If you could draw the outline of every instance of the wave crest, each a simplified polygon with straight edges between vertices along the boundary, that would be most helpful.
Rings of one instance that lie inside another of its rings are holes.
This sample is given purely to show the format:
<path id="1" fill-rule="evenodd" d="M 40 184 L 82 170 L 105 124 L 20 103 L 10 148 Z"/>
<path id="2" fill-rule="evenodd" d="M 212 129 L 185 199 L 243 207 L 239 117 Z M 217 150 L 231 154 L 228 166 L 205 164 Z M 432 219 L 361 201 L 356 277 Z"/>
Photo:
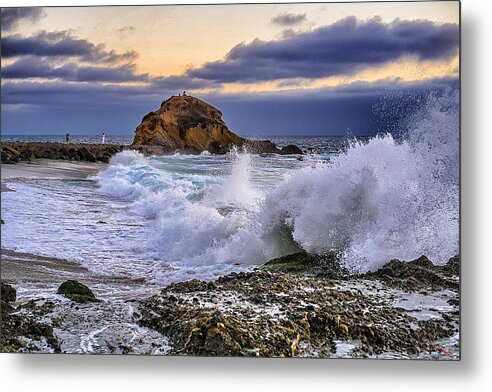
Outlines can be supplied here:
<path id="1" fill-rule="evenodd" d="M 458 92 L 431 97 L 424 109 L 407 120 L 407 133 L 403 139 L 397 139 L 389 134 L 379 135 L 365 143 L 354 141 L 346 151 L 326 162 L 322 162 L 297 170 L 272 190 L 268 191 L 255 189 L 251 184 L 254 161 L 249 154 L 230 154 L 231 170 L 224 178 L 210 177 L 206 179 L 194 174 L 185 175 L 156 168 L 150 160 L 137 153 L 126 151 L 115 156 L 107 169 L 96 176 L 101 191 L 111 196 L 125 198 L 131 203 L 128 210 L 154 220 L 153 235 L 148 240 L 148 246 L 160 254 L 162 260 L 182 266 L 206 266 L 223 263 L 257 263 L 303 249 L 315 253 L 338 251 L 347 266 L 358 271 L 374 270 L 391 259 L 412 260 L 424 254 L 437 264 L 442 264 L 459 251 L 459 123 Z M 199 159 L 219 159 L 204 156 Z"/>

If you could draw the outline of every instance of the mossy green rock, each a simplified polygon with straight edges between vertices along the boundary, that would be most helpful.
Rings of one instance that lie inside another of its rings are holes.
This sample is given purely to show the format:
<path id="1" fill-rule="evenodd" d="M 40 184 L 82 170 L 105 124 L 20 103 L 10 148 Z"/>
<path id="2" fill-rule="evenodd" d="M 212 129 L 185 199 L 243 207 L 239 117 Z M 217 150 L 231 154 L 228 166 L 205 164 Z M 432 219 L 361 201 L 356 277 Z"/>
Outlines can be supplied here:
<path id="1" fill-rule="evenodd" d="M 308 253 L 304 252 L 300 252 L 277 258 L 270 260 L 261 267 L 262 270 L 269 271 L 298 272 L 312 272 L 316 265 L 315 261 Z"/>
<path id="2" fill-rule="evenodd" d="M 348 271 L 340 264 L 338 257 L 335 253 L 317 254 L 313 254 L 305 252 L 299 252 L 270 260 L 260 267 L 265 271 L 277 271 L 289 273 L 300 273 L 321 276 L 329 278 L 344 278 L 349 275 Z"/>
<path id="3" fill-rule="evenodd" d="M 74 280 L 68 280 L 60 285 L 58 289 L 57 293 L 62 295 L 73 301 L 78 303 L 95 302 L 99 301 L 88 287 Z"/>

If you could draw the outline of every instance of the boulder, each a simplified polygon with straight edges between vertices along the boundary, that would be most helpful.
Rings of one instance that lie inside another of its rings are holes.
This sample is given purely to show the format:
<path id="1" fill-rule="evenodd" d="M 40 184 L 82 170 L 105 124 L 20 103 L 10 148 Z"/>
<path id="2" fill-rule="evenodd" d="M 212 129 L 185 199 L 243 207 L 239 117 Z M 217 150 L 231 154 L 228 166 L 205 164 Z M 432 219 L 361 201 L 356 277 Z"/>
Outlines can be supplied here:
<path id="1" fill-rule="evenodd" d="M 85 160 L 91 162 L 96 162 L 96 158 L 94 154 L 86 147 L 81 147 L 79 150 L 79 154 Z"/>
<path id="2" fill-rule="evenodd" d="M 348 270 L 341 265 L 338 255 L 334 252 L 328 252 L 324 254 L 314 254 L 303 251 L 291 254 L 270 260 L 260 267 L 264 271 L 276 271 L 290 273 L 297 273 L 315 275 L 330 278 L 345 279 L 350 275 Z"/>
<path id="3" fill-rule="evenodd" d="M 255 154 L 277 154 L 281 152 L 274 143 L 268 140 L 245 140 L 243 145 L 247 152 Z"/>
<path id="4" fill-rule="evenodd" d="M 2 151 L 3 150 L 13 155 L 14 156 L 18 157 L 22 154 L 19 151 L 9 146 L 6 146 L 6 145 L 2 147 Z"/>
<path id="5" fill-rule="evenodd" d="M 284 147 L 280 150 L 280 154 L 285 155 L 291 154 L 295 154 L 302 155 L 303 153 L 301 149 L 297 146 L 292 144 L 290 144 Z"/>
<path id="6" fill-rule="evenodd" d="M 18 157 L 11 153 L 2 149 L 1 154 L 1 162 L 7 164 L 13 164 L 17 162 L 18 161 Z"/>
<path id="7" fill-rule="evenodd" d="M 99 301 L 88 287 L 74 280 L 68 280 L 60 285 L 56 294 L 60 294 L 77 303 L 95 302 Z"/>
<path id="8" fill-rule="evenodd" d="M 2 282 L 1 285 L 1 289 L 0 296 L 1 300 L 7 303 L 16 301 L 16 292 L 15 288 L 14 288 L 8 284 Z"/>

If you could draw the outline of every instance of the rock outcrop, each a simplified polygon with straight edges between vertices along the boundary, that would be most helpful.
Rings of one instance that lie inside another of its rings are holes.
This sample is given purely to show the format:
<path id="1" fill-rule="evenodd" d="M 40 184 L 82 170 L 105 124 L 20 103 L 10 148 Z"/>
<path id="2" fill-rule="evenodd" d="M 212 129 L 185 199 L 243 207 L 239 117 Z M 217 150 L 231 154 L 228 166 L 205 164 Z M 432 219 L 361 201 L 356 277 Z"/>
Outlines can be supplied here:
<path id="1" fill-rule="evenodd" d="M 187 153 L 199 153 L 207 151 L 213 154 L 223 154 L 231 150 L 232 146 L 243 147 L 250 153 L 263 154 L 273 153 L 280 154 L 303 154 L 297 146 L 291 145 L 281 150 L 273 142 L 266 140 L 250 140 L 239 136 L 230 130 L 222 118 L 222 113 L 215 107 L 195 97 L 185 95 L 183 96 L 173 96 L 162 103 L 159 109 L 144 116 L 140 125 L 137 127 L 132 147 L 145 146 L 159 146 L 169 153 L 177 151 Z"/>
<path id="2" fill-rule="evenodd" d="M 0 324 L 1 328 L 0 343 L 0 352 L 4 353 L 9 352 L 33 352 L 37 351 L 48 352 L 61 352 L 58 341 L 54 334 L 52 326 L 39 322 L 38 318 L 42 318 L 44 313 L 44 309 L 37 308 L 33 300 L 19 306 L 14 304 L 17 298 L 16 291 L 11 285 L 1 282 L 0 311 Z"/>
<path id="3" fill-rule="evenodd" d="M 157 111 L 149 113 L 143 117 L 141 124 L 137 127 L 133 145 L 156 145 L 164 147 L 168 152 L 181 151 L 181 152 L 198 153 L 205 151 L 216 154 L 228 152 L 234 145 L 241 146 L 245 140 L 229 130 L 226 124 L 222 119 L 222 113 L 211 105 L 197 98 L 190 96 L 172 96 L 171 98 L 163 102 Z"/>
<path id="4" fill-rule="evenodd" d="M 336 252 L 329 252 L 325 254 L 315 254 L 302 251 L 270 260 L 260 268 L 265 271 L 272 271 L 300 273 L 321 277 L 333 279 L 348 279 L 351 275 L 349 271 L 342 265 Z"/>
<path id="5" fill-rule="evenodd" d="M 61 352 L 128 353 L 217 356 L 389 358 L 436 359 L 454 360 L 460 357 L 459 327 L 460 321 L 459 279 L 460 259 L 456 255 L 444 266 L 435 266 L 426 256 L 410 262 L 393 260 L 374 273 L 347 276 L 332 253 L 321 255 L 300 252 L 268 261 L 260 270 L 230 274 L 211 281 L 190 280 L 171 284 L 150 298 L 129 300 L 124 302 L 108 300 L 95 302 L 91 290 L 76 281 L 64 282 L 59 292 L 90 296 L 89 301 L 83 303 L 40 298 L 36 300 L 15 302 L 13 288 L 2 283 L 1 314 L 1 352 Z M 325 273 L 322 269 L 336 269 L 337 273 Z M 83 345 L 89 335 L 93 344 Z"/>
<path id="6" fill-rule="evenodd" d="M 353 276 L 349 279 L 313 276 L 312 271 L 304 273 L 300 265 L 307 264 L 310 268 L 326 262 L 331 265 L 333 257 L 328 255 L 321 257 L 304 253 L 298 253 L 266 263 L 270 267 L 289 267 L 243 273 L 232 273 L 211 282 L 193 280 L 171 284 L 154 296 L 139 302 L 140 322 L 143 326 L 156 330 L 168 337 L 171 348 L 170 354 L 180 355 L 228 356 L 293 357 L 355 357 L 388 358 L 397 356 L 415 358 L 440 358 L 453 359 L 458 357 L 457 347 L 450 345 L 443 349 L 435 346 L 459 332 L 459 289 L 451 286 L 448 291 L 443 291 L 440 282 L 431 279 L 423 291 L 409 286 L 409 293 L 386 283 L 386 279 L 370 279 Z M 410 305 L 408 299 L 414 296 L 428 297 L 430 301 L 421 301 Z M 435 304 L 445 302 L 450 305 L 437 309 Z M 417 318 L 420 313 L 433 316 Z M 401 273 L 395 271 L 395 276 L 407 276 Z"/>
<path id="7" fill-rule="evenodd" d="M 430 287 L 437 289 L 459 290 L 460 258 L 456 256 L 450 259 L 445 265 L 441 266 L 434 265 L 426 256 L 422 256 L 415 260 L 406 262 L 395 259 L 389 262 L 376 271 L 367 273 L 363 276 L 368 279 L 376 279 L 384 282 L 389 286 L 398 288 L 410 291 L 420 289 L 427 289 Z"/>
<path id="8" fill-rule="evenodd" d="M 292 144 L 290 144 L 284 147 L 280 150 L 280 154 L 284 155 L 295 154 L 302 155 L 303 153 L 301 149 L 297 146 Z"/>

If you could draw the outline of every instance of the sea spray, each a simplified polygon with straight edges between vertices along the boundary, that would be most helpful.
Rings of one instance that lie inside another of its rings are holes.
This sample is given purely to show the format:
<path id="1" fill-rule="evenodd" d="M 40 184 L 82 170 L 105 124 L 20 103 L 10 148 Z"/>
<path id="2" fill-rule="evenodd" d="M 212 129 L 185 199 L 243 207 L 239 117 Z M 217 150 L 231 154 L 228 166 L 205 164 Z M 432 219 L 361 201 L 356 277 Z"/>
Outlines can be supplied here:
<path id="1" fill-rule="evenodd" d="M 247 208 L 254 208 L 259 202 L 262 196 L 261 192 L 251 186 L 251 173 L 252 167 L 251 156 L 245 150 L 241 151 L 236 147 L 230 152 L 232 163 L 231 173 L 224 179 L 223 183 L 218 186 L 209 187 L 205 202 L 221 204 L 225 206 L 237 206 Z"/>
<path id="2" fill-rule="evenodd" d="M 233 150 L 229 155 L 231 163 L 231 169 L 229 174 L 225 176 L 221 182 L 208 184 L 201 200 L 183 200 L 178 208 L 169 209 L 165 208 L 161 213 L 156 223 L 157 229 L 153 243 L 164 247 L 163 257 L 173 262 L 177 266 L 200 266 L 241 261 L 242 262 L 254 263 L 263 257 L 262 248 L 263 244 L 257 237 L 255 228 L 258 208 L 261 193 L 250 185 L 251 164 L 250 155 Z M 249 252 L 247 248 L 256 250 Z M 249 256 L 249 260 L 244 259 Z"/>
<path id="3" fill-rule="evenodd" d="M 355 141 L 345 150 L 328 159 L 298 161 L 287 157 L 276 157 L 271 164 L 294 169 L 280 170 L 286 178 L 268 187 L 257 186 L 278 169 L 264 166 L 269 159 L 233 151 L 225 156 L 178 156 L 166 158 L 146 158 L 136 152 L 123 152 L 114 157 L 107 169 L 95 177 L 100 191 L 109 196 L 128 200 L 128 212 L 151 220 L 149 234 L 141 243 L 163 263 L 177 271 L 193 272 L 203 277 L 230 272 L 234 264 L 256 264 L 301 250 L 317 253 L 337 251 L 347 266 L 357 271 L 375 270 L 391 259 L 412 260 L 424 254 L 437 264 L 442 264 L 458 252 L 459 214 L 459 127 L 458 94 L 454 92 L 437 97 L 429 96 L 424 109 L 408 118 L 404 137 L 382 134 L 363 142 Z M 219 168 L 212 176 L 210 168 Z"/>
<path id="4" fill-rule="evenodd" d="M 111 161 L 109 167 L 93 178 L 99 183 L 99 191 L 113 197 L 126 198 L 129 203 L 127 209 L 128 213 L 140 215 L 144 218 L 153 220 L 151 234 L 145 241 L 149 250 L 157 253 L 162 261 L 178 269 L 195 268 L 199 267 L 205 269 L 210 265 L 242 260 L 247 255 L 253 256 L 247 262 L 252 263 L 263 259 L 262 243 L 257 237 L 258 230 L 253 230 L 262 193 L 251 186 L 250 181 L 251 162 L 250 155 L 233 150 L 227 158 L 230 163 L 230 173 L 221 178 L 202 177 L 188 173 L 185 175 L 157 169 L 155 163 L 138 153 L 129 151 L 118 154 Z M 245 241 L 257 249 L 254 256 L 244 251 Z M 204 155 L 205 159 L 216 159 Z M 188 161 L 192 157 L 185 157 Z"/>
<path id="5" fill-rule="evenodd" d="M 451 257 L 458 253 L 459 229 L 459 188 L 458 171 L 459 141 L 458 94 L 454 92 L 441 97 L 431 96 L 424 111 L 410 118 L 409 132 L 404 140 L 398 142 L 389 134 L 375 137 L 366 144 L 355 143 L 344 153 L 333 159 L 330 164 L 301 170 L 280 185 L 265 198 L 262 218 L 263 238 L 267 240 L 271 251 L 278 254 L 283 253 L 281 240 L 288 243 L 288 238 L 307 251 L 317 253 L 339 251 L 346 265 L 357 271 L 366 271 L 376 269 L 391 259 L 412 260 L 424 254 L 437 264 L 443 264 Z"/>

